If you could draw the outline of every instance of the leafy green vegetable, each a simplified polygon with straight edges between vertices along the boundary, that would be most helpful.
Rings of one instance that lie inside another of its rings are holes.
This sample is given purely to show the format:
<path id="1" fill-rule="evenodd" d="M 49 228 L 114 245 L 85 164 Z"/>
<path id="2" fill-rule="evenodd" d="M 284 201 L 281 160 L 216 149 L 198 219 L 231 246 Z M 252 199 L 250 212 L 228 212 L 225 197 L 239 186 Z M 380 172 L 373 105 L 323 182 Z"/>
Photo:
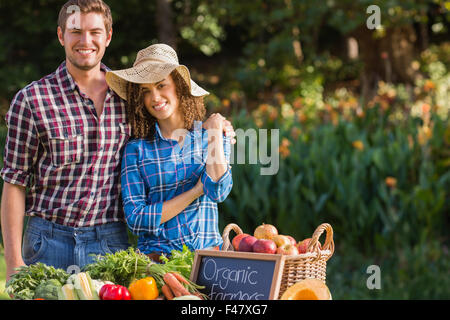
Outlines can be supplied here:
<path id="1" fill-rule="evenodd" d="M 85 266 L 84 270 L 89 272 L 90 276 L 94 279 L 98 279 L 104 281 L 110 281 L 116 284 L 128 287 L 132 280 L 142 278 L 146 276 L 147 266 L 152 263 L 151 259 L 145 255 L 137 251 L 132 247 L 130 247 L 126 250 L 120 250 L 113 253 L 108 253 L 102 256 L 98 255 L 95 262 Z"/>
<path id="2" fill-rule="evenodd" d="M 39 298 L 47 300 L 58 300 L 59 292 L 62 286 L 62 285 L 58 280 L 54 279 L 50 279 L 40 283 L 37 287 L 35 291 L 34 298 L 35 299 Z"/>
<path id="3" fill-rule="evenodd" d="M 38 262 L 38 263 L 27 266 L 22 266 L 16 269 L 17 273 L 13 274 L 10 279 L 6 284 L 5 289 L 6 293 L 14 296 L 14 299 L 26 300 L 30 300 L 34 298 L 36 288 L 42 283 L 48 280 L 53 279 L 57 280 L 61 283 L 65 283 L 70 275 L 65 270 L 61 269 L 57 269 L 52 266 L 47 266 L 46 264 Z"/>
<path id="4" fill-rule="evenodd" d="M 195 252 L 189 250 L 187 246 L 183 245 L 182 251 L 176 250 L 172 250 L 170 258 L 166 257 L 164 254 L 160 256 L 160 260 L 164 263 L 164 265 L 172 271 L 176 271 L 180 273 L 187 279 L 189 279 L 193 263 Z"/>
<path id="5" fill-rule="evenodd" d="M 103 256 L 97 256 L 95 262 L 88 265 L 83 269 L 89 272 L 92 278 L 108 281 L 128 287 L 133 280 L 150 276 L 154 277 L 160 289 L 164 283 L 162 278 L 166 272 L 178 272 L 187 279 L 189 279 L 194 257 L 194 252 L 190 251 L 187 246 L 183 246 L 182 251 L 176 250 L 171 251 L 170 258 L 162 254 L 160 258 L 163 263 L 155 263 L 150 258 L 131 247 L 126 250 L 118 251 L 112 254 L 107 254 Z"/>

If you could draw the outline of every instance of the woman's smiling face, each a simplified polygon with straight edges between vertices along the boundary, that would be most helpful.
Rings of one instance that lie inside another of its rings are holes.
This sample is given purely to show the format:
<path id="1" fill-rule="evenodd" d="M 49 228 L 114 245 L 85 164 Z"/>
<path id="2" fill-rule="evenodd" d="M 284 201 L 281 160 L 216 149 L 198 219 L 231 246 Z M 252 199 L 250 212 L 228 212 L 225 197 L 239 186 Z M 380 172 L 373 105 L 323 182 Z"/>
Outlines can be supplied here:
<path id="1" fill-rule="evenodd" d="M 159 82 L 150 84 L 142 84 L 141 86 L 144 96 L 144 104 L 149 113 L 155 118 L 159 121 L 163 120 L 167 120 L 173 117 L 179 117 L 179 100 L 177 95 L 175 83 L 170 75 L 163 80 Z"/>

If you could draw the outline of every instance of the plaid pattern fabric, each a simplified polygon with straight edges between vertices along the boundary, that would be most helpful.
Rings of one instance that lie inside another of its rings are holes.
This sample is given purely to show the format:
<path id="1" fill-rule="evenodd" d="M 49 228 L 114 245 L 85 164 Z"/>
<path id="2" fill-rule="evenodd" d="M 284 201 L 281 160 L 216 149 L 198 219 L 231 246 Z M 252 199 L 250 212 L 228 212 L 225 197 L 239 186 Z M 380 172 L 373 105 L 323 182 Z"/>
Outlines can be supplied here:
<path id="1" fill-rule="evenodd" d="M 5 181 L 13 184 L 30 187 L 26 197 L 26 215 L 37 216 L 56 223 L 72 227 L 93 226 L 115 221 L 125 221 L 120 198 L 120 172 L 121 154 L 130 134 L 126 119 L 125 102 L 109 88 L 106 96 L 103 113 L 98 119 L 92 100 L 82 93 L 67 70 L 64 61 L 54 73 L 30 84 L 16 94 L 6 115 L 6 122 L 8 129 L 4 155 L 4 164 L 0 174 Z M 101 70 L 107 71 L 106 66 L 102 65 Z"/>
<path id="2" fill-rule="evenodd" d="M 187 133 L 182 147 L 174 140 L 165 139 L 161 134 L 157 123 L 155 136 L 153 140 L 137 139 L 129 141 L 125 148 L 122 164 L 121 180 L 123 201 L 126 220 L 131 231 L 138 236 L 138 249 L 144 253 L 162 252 L 167 253 L 174 249 L 181 250 L 184 243 L 192 250 L 217 246 L 222 244 L 222 239 L 218 229 L 218 212 L 217 203 L 225 200 L 232 188 L 232 178 L 230 165 L 225 174 L 215 183 L 206 172 L 206 164 L 208 140 L 206 130 L 201 128 L 201 123 L 196 121 L 196 127 Z M 204 186 L 204 195 L 193 201 L 185 210 L 166 222 L 161 223 L 161 215 L 163 202 L 171 199 L 194 187 L 200 177 Z M 231 150 L 229 138 L 225 137 L 224 142 L 225 156 L 229 163 Z"/>

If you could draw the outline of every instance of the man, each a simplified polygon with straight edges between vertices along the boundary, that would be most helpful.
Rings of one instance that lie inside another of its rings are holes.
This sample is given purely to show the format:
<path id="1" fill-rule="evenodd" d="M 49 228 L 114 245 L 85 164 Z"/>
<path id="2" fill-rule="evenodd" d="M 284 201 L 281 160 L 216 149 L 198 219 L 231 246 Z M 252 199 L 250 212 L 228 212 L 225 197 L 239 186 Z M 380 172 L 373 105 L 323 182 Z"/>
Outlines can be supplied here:
<path id="1" fill-rule="evenodd" d="M 120 195 L 120 171 L 122 151 L 131 131 L 127 125 L 124 101 L 109 88 L 105 80 L 106 66 L 100 62 L 112 38 L 112 19 L 109 7 L 101 0 L 71 0 L 62 7 L 59 15 L 57 33 L 59 41 L 64 48 L 66 58 L 56 71 L 20 90 L 14 98 L 6 117 L 8 132 L 5 148 L 4 166 L 1 172 L 4 183 L 1 205 L 1 220 L 8 280 L 16 268 L 22 265 L 41 262 L 65 269 L 72 265 L 81 267 L 93 261 L 93 255 L 104 254 L 129 247 L 128 236 Z M 25 214 L 30 217 L 25 233 L 22 232 Z M 225 121 L 226 133 L 234 134 L 230 122 Z"/>

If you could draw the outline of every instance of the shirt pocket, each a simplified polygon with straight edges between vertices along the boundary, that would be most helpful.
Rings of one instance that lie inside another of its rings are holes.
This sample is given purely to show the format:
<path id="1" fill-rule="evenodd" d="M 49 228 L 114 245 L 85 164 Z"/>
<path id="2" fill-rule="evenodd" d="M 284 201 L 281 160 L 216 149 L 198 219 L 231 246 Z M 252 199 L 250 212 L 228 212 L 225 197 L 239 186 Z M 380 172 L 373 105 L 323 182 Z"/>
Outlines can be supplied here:
<path id="1" fill-rule="evenodd" d="M 49 146 L 52 165 L 58 167 L 81 162 L 83 156 L 84 146 L 84 137 L 82 127 L 78 126 L 67 126 L 63 127 L 54 127 L 49 130 Z"/>

